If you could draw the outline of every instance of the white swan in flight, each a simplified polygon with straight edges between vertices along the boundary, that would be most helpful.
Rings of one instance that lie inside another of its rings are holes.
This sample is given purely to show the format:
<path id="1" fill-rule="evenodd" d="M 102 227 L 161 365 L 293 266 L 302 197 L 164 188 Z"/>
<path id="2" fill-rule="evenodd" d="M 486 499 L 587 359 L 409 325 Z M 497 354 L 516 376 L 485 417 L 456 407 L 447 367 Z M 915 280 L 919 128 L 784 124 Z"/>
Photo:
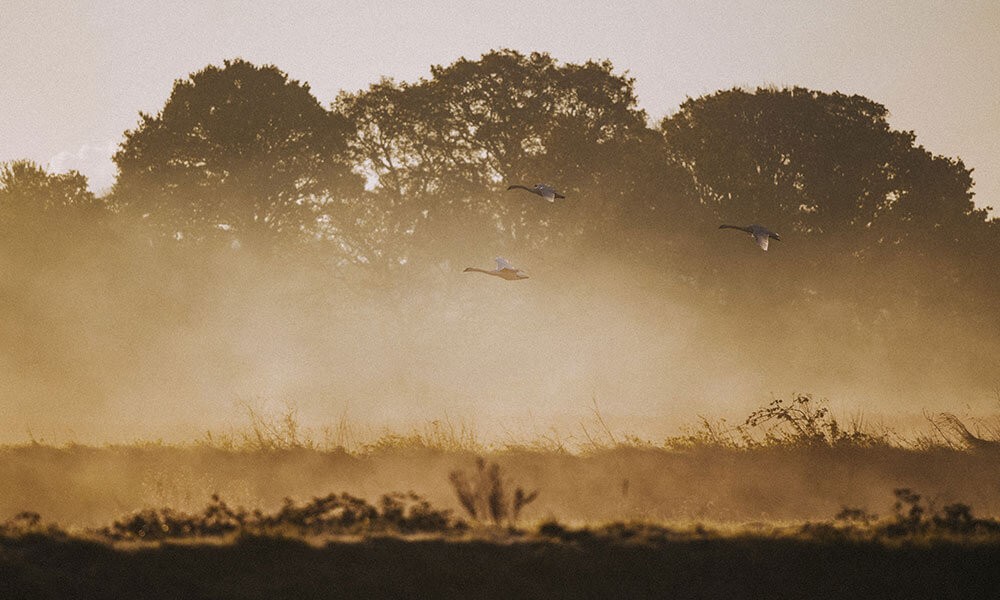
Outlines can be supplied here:
<path id="1" fill-rule="evenodd" d="M 463 272 L 478 272 L 499 277 L 506 280 L 514 280 L 527 279 L 528 275 L 521 270 L 514 267 L 503 257 L 496 257 L 497 268 L 494 270 L 488 270 L 472 267 L 465 268 Z"/>
<path id="2" fill-rule="evenodd" d="M 544 198 L 550 202 L 554 202 L 557 199 L 563 199 L 566 197 L 559 193 L 552 187 L 546 184 L 539 183 L 530 188 L 522 185 L 511 185 L 507 188 L 508 190 L 517 189 L 522 189 L 538 195 Z"/>
<path id="3" fill-rule="evenodd" d="M 781 242 L 780 236 L 776 233 L 760 225 L 754 224 L 744 227 L 724 224 L 719 226 L 719 229 L 737 229 L 749 233 L 755 240 L 757 244 L 763 250 L 767 252 L 770 238 Z"/>

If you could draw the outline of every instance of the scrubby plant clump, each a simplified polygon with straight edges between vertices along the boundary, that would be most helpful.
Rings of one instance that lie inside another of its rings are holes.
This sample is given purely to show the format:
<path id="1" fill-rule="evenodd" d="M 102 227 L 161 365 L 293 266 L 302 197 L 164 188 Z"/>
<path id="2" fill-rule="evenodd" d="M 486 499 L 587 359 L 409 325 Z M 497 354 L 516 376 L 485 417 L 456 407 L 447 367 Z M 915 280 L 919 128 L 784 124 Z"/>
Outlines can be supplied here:
<path id="1" fill-rule="evenodd" d="M 489 463 L 480 457 L 476 458 L 476 469 L 471 476 L 460 470 L 450 472 L 449 479 L 460 503 L 472 519 L 484 522 L 488 521 L 498 526 L 506 521 L 512 527 L 517 521 L 523 508 L 536 499 L 538 495 L 538 490 L 527 492 L 518 485 L 512 497 L 508 495 L 506 489 L 510 484 L 505 485 L 499 464 Z"/>
<path id="2" fill-rule="evenodd" d="M 751 427 L 767 427 L 765 443 L 772 445 L 839 446 L 843 445 L 864 446 L 886 445 L 887 441 L 883 437 L 864 431 L 857 427 L 845 429 L 836 418 L 831 415 L 828 406 L 823 402 L 816 402 L 810 394 L 799 394 L 789 402 L 778 397 L 766 406 L 752 412 L 746 419 L 745 425 Z"/>
<path id="3" fill-rule="evenodd" d="M 213 495 L 210 503 L 201 513 L 191 514 L 166 508 L 141 510 L 98 531 L 109 539 L 149 541 L 193 537 L 217 537 L 232 534 L 253 534 L 284 533 L 302 536 L 337 535 L 361 535 L 371 533 L 397 533 L 406 534 L 424 532 L 450 533 L 465 530 L 466 524 L 452 517 L 451 510 L 438 510 L 418 494 L 386 493 L 376 505 L 346 493 L 318 497 L 300 504 L 287 497 L 279 509 L 273 513 L 229 507 L 218 495 Z"/>

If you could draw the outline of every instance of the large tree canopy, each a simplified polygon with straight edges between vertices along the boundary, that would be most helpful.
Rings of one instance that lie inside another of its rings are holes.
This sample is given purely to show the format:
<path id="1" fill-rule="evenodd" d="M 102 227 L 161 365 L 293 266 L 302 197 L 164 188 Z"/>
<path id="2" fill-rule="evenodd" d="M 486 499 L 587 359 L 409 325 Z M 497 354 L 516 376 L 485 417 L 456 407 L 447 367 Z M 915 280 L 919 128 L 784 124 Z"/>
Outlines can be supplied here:
<path id="1" fill-rule="evenodd" d="M 360 178 L 352 173 L 344 155 L 350 127 L 344 119 L 325 110 L 310 92 L 308 85 L 290 79 L 274 66 L 259 67 L 242 60 L 226 61 L 222 67 L 210 66 L 176 83 L 163 109 L 156 115 L 142 114 L 138 128 L 125 133 L 125 139 L 114 159 L 120 171 L 113 196 L 124 207 L 146 216 L 170 235 L 205 238 L 227 231 L 243 242 L 310 235 L 316 228 L 323 204 L 331 198 L 359 192 Z"/>
<path id="2" fill-rule="evenodd" d="M 384 80 L 359 93 L 339 95 L 334 109 L 355 123 L 359 132 L 352 145 L 356 163 L 377 181 L 378 203 L 396 216 L 393 231 L 416 232 L 472 219 L 512 238 L 526 239 L 546 228 L 537 203 L 518 202 L 518 197 L 498 195 L 510 183 L 550 182 L 592 211 L 597 201 L 619 202 L 622 196 L 602 193 L 606 175 L 620 175 L 619 168 L 647 137 L 646 115 L 637 108 L 632 79 L 615 73 L 609 61 L 561 64 L 545 53 L 522 54 L 510 49 L 489 52 L 477 60 L 461 59 L 448 66 L 432 66 L 431 77 L 411 84 Z"/>
<path id="3" fill-rule="evenodd" d="M 727 274 L 724 286 L 745 296 L 757 294 L 766 303 L 778 294 L 793 300 L 811 294 L 851 301 L 881 309 L 892 299 L 936 307 L 955 307 L 954 296 L 981 287 L 984 267 L 975 256 L 991 243 L 986 212 L 973 206 L 971 172 L 960 160 L 933 155 L 917 144 L 914 133 L 890 128 L 887 108 L 864 97 L 794 88 L 749 90 L 733 89 L 686 101 L 677 112 L 661 121 L 670 161 L 688 174 L 688 185 L 720 222 L 763 223 L 795 240 L 794 268 L 762 289 L 757 273 L 739 269 Z"/>
<path id="4" fill-rule="evenodd" d="M 970 172 L 959 161 L 931 155 L 915 144 L 914 133 L 890 129 L 886 107 L 863 97 L 795 88 L 750 90 L 734 89 L 686 101 L 677 112 L 660 123 L 673 161 L 689 173 L 692 186 L 720 220 L 763 220 L 779 228 L 815 235 L 848 233 L 858 239 L 867 230 L 886 232 L 895 228 L 889 223 L 917 219 L 932 227 L 969 216 L 982 221 L 986 213 L 973 209 Z M 874 238 L 883 242 L 897 242 L 880 234 Z"/>
<path id="5" fill-rule="evenodd" d="M 462 58 L 449 66 L 432 66 L 430 78 L 406 85 L 384 80 L 362 92 L 339 95 L 334 107 L 357 123 L 360 132 L 354 146 L 357 159 L 378 178 L 380 185 L 397 193 L 468 192 L 486 187 L 497 190 L 507 181 L 519 181 L 543 175 L 568 187 L 578 186 L 594 178 L 605 160 L 613 156 L 616 144 L 639 135 L 645 128 L 645 114 L 637 108 L 632 79 L 614 73 L 610 62 L 588 62 L 584 64 L 559 64 L 548 54 L 536 53 L 526 56 L 510 49 L 490 52 L 475 61 Z"/>

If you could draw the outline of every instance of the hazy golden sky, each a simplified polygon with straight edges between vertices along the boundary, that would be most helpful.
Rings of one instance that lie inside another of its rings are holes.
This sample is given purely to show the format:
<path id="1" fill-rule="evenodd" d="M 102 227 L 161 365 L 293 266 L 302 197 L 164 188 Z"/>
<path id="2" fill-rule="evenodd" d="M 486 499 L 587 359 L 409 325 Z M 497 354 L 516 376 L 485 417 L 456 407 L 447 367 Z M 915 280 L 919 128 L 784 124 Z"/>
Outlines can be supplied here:
<path id="1" fill-rule="evenodd" d="M 26 157 L 58 169 L 77 168 L 89 176 L 95 189 L 109 184 L 114 172 L 109 157 L 125 130 L 135 125 L 139 111 L 157 112 L 167 98 L 173 82 L 206 65 L 239 56 L 255 62 L 276 64 L 292 77 L 307 82 L 325 105 L 342 89 L 357 90 L 385 75 L 408 81 L 427 74 L 431 64 L 447 64 L 461 56 L 473 58 L 495 47 L 548 51 L 563 62 L 605 57 L 636 78 L 640 103 L 655 119 L 671 112 L 686 98 L 733 86 L 790 85 L 865 95 L 888 106 L 894 127 L 917 131 L 918 141 L 933 152 L 962 158 L 974 171 L 979 205 L 1000 205 L 1000 7 L 995 0 L 946 2 L 904 0 L 888 2 L 778 1 L 715 2 L 547 2 L 516 0 L 497 2 L 407 0 L 395 2 L 365 0 L 272 2 L 133 0 L 39 2 L 35 0 L 0 0 L 0 161 Z"/>

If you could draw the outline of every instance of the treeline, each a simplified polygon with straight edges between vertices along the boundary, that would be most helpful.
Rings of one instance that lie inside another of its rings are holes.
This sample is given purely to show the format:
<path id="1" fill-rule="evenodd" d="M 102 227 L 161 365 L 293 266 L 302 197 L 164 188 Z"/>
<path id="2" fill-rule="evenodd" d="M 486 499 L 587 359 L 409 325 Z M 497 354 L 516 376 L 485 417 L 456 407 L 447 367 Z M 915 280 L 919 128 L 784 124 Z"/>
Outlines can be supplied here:
<path id="1" fill-rule="evenodd" d="M 608 62 L 562 63 L 547 54 L 500 50 L 431 69 L 430 76 L 411 83 L 384 79 L 361 91 L 343 92 L 327 105 L 276 67 L 231 60 L 179 79 L 158 114 L 142 114 L 114 156 L 118 177 L 108 194 L 95 198 L 79 173 L 54 175 L 25 160 L 4 164 L 0 173 L 0 245 L 8 263 L 28 265 L 21 279 L 33 277 L 40 265 L 82 260 L 82 248 L 98 248 L 101 259 L 134 271 L 134 256 L 153 262 L 212 251 L 257 257 L 276 266 L 307 259 L 342 277 L 359 276 L 385 284 L 404 281 L 441 265 L 488 264 L 494 254 L 513 256 L 530 274 L 542 256 L 551 271 L 595 261 L 655 274 L 661 290 L 720 311 L 744 322 L 747 307 L 772 317 L 741 325 L 748 336 L 774 335 L 833 310 L 831 336 L 908 331 L 900 340 L 942 339 L 965 334 L 994 343 L 1000 324 L 994 301 L 1000 294 L 1000 222 L 973 204 L 973 172 L 958 159 L 936 155 L 917 144 L 914 133 L 890 128 L 887 108 L 865 97 L 797 88 L 730 89 L 689 100 L 655 125 L 637 104 L 633 80 Z M 716 231 L 721 222 L 763 224 L 783 235 L 766 255 L 731 232 Z M 504 191 L 509 184 L 553 183 L 568 199 L 553 205 L 527 194 Z"/>
<path id="2" fill-rule="evenodd" d="M 688 101 L 654 127 L 637 105 L 633 79 L 615 72 L 610 62 L 560 63 L 547 54 L 502 50 L 431 69 L 431 77 L 409 84 L 385 79 L 357 93 L 343 92 L 325 108 L 306 84 L 289 79 L 280 69 L 233 59 L 178 80 L 159 114 L 142 114 L 137 128 L 127 131 L 115 157 L 119 177 L 108 195 L 95 199 L 78 173 L 51 175 L 26 160 L 4 164 L 0 184 L 0 216 L 8 239 L 110 218 L 142 220 L 161 240 L 222 241 L 269 251 L 288 242 L 313 242 L 356 263 L 394 265 L 431 244 L 441 231 L 475 232 L 484 245 L 539 247 L 549 244 L 596 244 L 661 261 L 671 248 L 672 268 L 691 268 L 684 256 L 701 258 L 689 245 L 719 221 L 762 222 L 789 237 L 798 254 L 803 247 L 822 247 L 824 259 L 874 262 L 915 257 L 948 258 L 952 268 L 942 274 L 952 285 L 982 281 L 984 261 L 971 260 L 997 248 L 997 221 L 973 205 L 971 171 L 960 160 L 934 155 L 915 143 L 915 134 L 889 128 L 886 107 L 863 97 L 795 88 L 722 91 Z M 549 181 L 569 195 L 568 208 L 553 219 L 553 208 L 501 193 L 509 183 L 531 183 Z"/>

